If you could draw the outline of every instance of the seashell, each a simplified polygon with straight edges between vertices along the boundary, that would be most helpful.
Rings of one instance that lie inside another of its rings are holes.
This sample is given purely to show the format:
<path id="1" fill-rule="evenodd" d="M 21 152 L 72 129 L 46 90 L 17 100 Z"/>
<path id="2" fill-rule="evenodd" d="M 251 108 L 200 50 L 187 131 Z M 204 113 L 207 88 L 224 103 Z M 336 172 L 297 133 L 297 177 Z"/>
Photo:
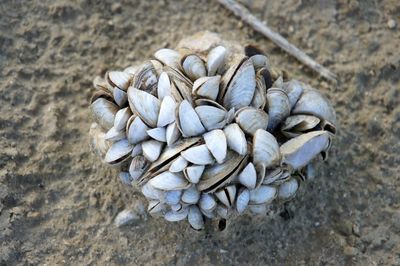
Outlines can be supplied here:
<path id="1" fill-rule="evenodd" d="M 114 221 L 114 224 L 118 227 L 119 227 L 134 223 L 135 221 L 139 220 L 139 218 L 137 214 L 129 210 L 123 210 L 117 215 Z"/>
<path id="2" fill-rule="evenodd" d="M 279 149 L 279 145 L 276 140 L 274 136 L 265 130 L 260 129 L 255 132 L 253 139 L 253 148 L 252 153 L 254 166 L 255 165 L 261 164 L 268 168 L 272 166 L 280 164 L 281 157 Z"/>
<path id="3" fill-rule="evenodd" d="M 128 90 L 128 98 L 130 107 L 133 111 L 135 113 L 142 119 L 144 123 L 151 127 L 156 127 L 157 123 L 158 116 L 160 108 L 160 100 L 148 93 L 137 89 L 131 86 Z"/>
<path id="4" fill-rule="evenodd" d="M 210 152 L 205 144 L 201 145 L 200 145 L 192 147 L 182 152 L 181 153 L 182 156 L 188 161 L 194 164 L 202 165 L 213 164 L 214 160 Z"/>
<path id="5" fill-rule="evenodd" d="M 245 155 L 247 152 L 247 142 L 245 136 L 243 132 L 240 128 L 238 124 L 234 123 L 225 127 L 223 131 L 226 137 L 227 141 L 228 148 L 232 150 L 241 155 Z"/>
<path id="6" fill-rule="evenodd" d="M 188 139 L 183 140 L 185 141 L 180 141 L 171 146 L 166 147 L 166 148 L 160 156 L 158 160 L 157 161 L 152 163 L 150 167 L 144 176 L 141 178 L 140 183 L 142 183 L 149 178 L 159 174 L 163 172 L 164 171 L 168 170 L 173 160 L 179 156 L 180 152 L 190 147 L 195 145 L 199 142 L 200 138 L 192 138 Z"/>
<path id="7" fill-rule="evenodd" d="M 267 211 L 266 206 L 267 205 L 261 204 L 249 204 L 248 206 L 252 214 L 259 215 L 265 215 Z"/>
<path id="8" fill-rule="evenodd" d="M 278 189 L 278 198 L 282 200 L 287 200 L 295 196 L 299 186 L 298 181 L 294 178 L 292 178 L 287 181 L 281 184 Z"/>
<path id="9" fill-rule="evenodd" d="M 155 94 L 157 85 L 157 73 L 155 68 L 151 61 L 145 61 L 144 63 L 140 65 L 132 81 L 131 86 L 137 89 L 144 91 L 146 91 L 152 94 Z M 128 97 L 129 99 L 129 94 Z"/>
<path id="10" fill-rule="evenodd" d="M 200 197 L 200 193 L 197 189 L 195 185 L 192 185 L 192 186 L 185 190 L 184 190 L 181 198 L 182 202 L 189 204 L 195 204 L 199 201 Z"/>
<path id="11" fill-rule="evenodd" d="M 185 178 L 190 182 L 196 184 L 198 183 L 205 168 L 205 166 L 203 165 L 191 165 L 193 166 L 186 167 L 183 171 Z"/>
<path id="12" fill-rule="evenodd" d="M 303 92 L 303 88 L 300 82 L 296 80 L 292 80 L 287 82 L 286 81 L 283 85 L 283 88 L 287 94 L 289 99 L 290 106 L 291 110 L 295 105 Z"/>
<path id="13" fill-rule="evenodd" d="M 166 131 L 166 137 L 167 145 L 170 146 L 174 144 L 179 138 L 181 135 L 176 123 L 176 122 L 173 123 L 168 125 Z"/>
<path id="14" fill-rule="evenodd" d="M 256 79 L 256 87 L 254 95 L 251 104 L 252 107 L 259 109 L 264 109 L 265 106 L 267 101 L 266 94 L 267 88 L 263 73 L 268 70 L 264 68 L 263 68 L 258 71 L 257 70 Z"/>
<path id="15" fill-rule="evenodd" d="M 177 102 L 181 102 L 183 100 L 187 100 L 190 104 L 194 103 L 192 101 L 192 96 L 191 94 L 193 85 L 192 81 L 188 78 L 181 72 L 180 73 L 179 69 L 169 67 L 165 67 L 165 70 L 169 76 L 172 82 L 171 85 L 171 95 Z"/>
<path id="16" fill-rule="evenodd" d="M 238 176 L 238 181 L 243 185 L 250 189 L 254 189 L 256 186 L 257 179 L 257 175 L 256 170 L 253 164 L 254 163 L 249 162 L 246 166 L 241 172 Z"/>
<path id="17" fill-rule="evenodd" d="M 157 127 L 163 127 L 174 122 L 175 120 L 175 114 L 176 104 L 173 98 L 167 95 L 168 96 L 165 96 L 161 103 L 160 110 L 157 123 Z"/>
<path id="18" fill-rule="evenodd" d="M 274 82 L 272 85 L 273 89 L 274 88 L 282 89 L 283 87 L 283 77 L 281 76 L 279 76 Z"/>
<path id="19" fill-rule="evenodd" d="M 135 181 L 139 179 L 141 177 L 148 166 L 147 160 L 146 160 L 144 156 L 138 155 L 132 159 L 129 169 L 129 173 L 133 181 Z"/>
<path id="20" fill-rule="evenodd" d="M 249 105 L 252 101 L 255 90 L 256 85 L 255 78 L 255 72 L 254 68 L 250 59 L 248 59 L 240 66 L 236 73 L 233 77 L 228 86 L 225 94 L 223 98 L 223 101 L 225 108 L 229 109 L 233 108 L 238 109 Z"/>
<path id="21" fill-rule="evenodd" d="M 249 203 L 250 197 L 250 191 L 247 189 L 241 189 L 238 194 L 236 201 L 236 209 L 240 215 L 241 214 L 245 211 Z"/>
<path id="22" fill-rule="evenodd" d="M 184 170 L 187 166 L 188 165 L 188 161 L 187 160 L 182 157 L 184 156 L 179 156 L 178 158 L 173 161 L 169 168 L 169 171 L 174 173 L 175 172 L 180 172 Z"/>
<path id="23" fill-rule="evenodd" d="M 138 67 L 136 66 L 130 66 L 126 68 L 125 67 L 124 72 L 125 72 L 133 76 L 134 75 L 137 73 L 138 69 Z"/>
<path id="24" fill-rule="evenodd" d="M 136 144 L 149 138 L 147 132 L 149 128 L 148 127 L 139 117 L 135 117 L 133 115 L 127 123 L 128 130 L 127 133 L 127 137 L 129 142 L 133 144 Z"/>
<path id="25" fill-rule="evenodd" d="M 166 72 L 162 72 L 159 77 L 159 79 L 157 85 L 157 95 L 159 100 L 163 101 L 164 97 L 173 95 L 171 93 L 171 82 Z"/>
<path id="26" fill-rule="evenodd" d="M 220 67 L 224 64 L 225 57 L 227 53 L 226 48 L 222 46 L 218 46 L 210 50 L 210 51 L 207 56 L 207 65 L 208 75 L 211 76 L 215 75 Z"/>
<path id="27" fill-rule="evenodd" d="M 130 175 L 129 172 L 127 172 L 121 171 L 119 174 L 120 181 L 125 185 L 131 186 L 131 183 L 133 180 Z"/>
<path id="28" fill-rule="evenodd" d="M 215 101 L 217 98 L 219 91 L 219 87 L 221 76 L 217 75 L 218 76 L 202 77 L 196 80 L 195 81 L 193 85 L 192 94 L 198 96 L 198 97 L 207 98 Z"/>
<path id="29" fill-rule="evenodd" d="M 278 125 L 290 114 L 290 106 L 289 99 L 285 91 L 276 87 L 268 89 L 267 94 L 268 109 L 269 121 L 267 130 L 272 133 Z"/>
<path id="30" fill-rule="evenodd" d="M 91 148 L 99 157 L 104 158 L 110 146 L 110 142 L 109 142 L 105 139 L 105 135 L 98 123 L 92 123 L 89 131 L 90 141 L 90 146 Z"/>
<path id="31" fill-rule="evenodd" d="M 158 201 L 149 201 L 148 209 L 148 213 L 153 216 L 161 213 L 165 209 L 165 205 Z"/>
<path id="32" fill-rule="evenodd" d="M 114 121 L 114 127 L 116 131 L 120 131 L 124 129 L 125 129 L 127 123 L 132 114 L 131 110 L 127 107 L 122 109 L 121 109 L 116 113 Z"/>
<path id="33" fill-rule="evenodd" d="M 158 141 L 162 142 L 166 142 L 166 129 L 162 127 L 158 127 L 160 128 L 155 128 L 148 130 L 147 129 L 147 134 L 152 138 Z"/>
<path id="34" fill-rule="evenodd" d="M 123 139 L 112 144 L 110 148 L 107 152 L 105 158 L 105 162 L 114 165 L 118 164 L 124 161 L 131 156 L 130 155 L 130 154 L 133 147 L 126 139 Z"/>
<path id="35" fill-rule="evenodd" d="M 294 107 L 293 106 L 292 114 L 306 114 L 313 115 L 321 119 L 329 122 L 336 128 L 336 115 L 334 110 L 328 99 L 323 95 L 315 89 L 308 88 L 303 91 L 301 96 Z"/>
<path id="36" fill-rule="evenodd" d="M 203 138 L 207 147 L 218 163 L 223 163 L 227 153 L 227 143 L 225 135 L 223 131 L 219 129 L 215 129 L 217 130 L 210 131 L 204 134 Z"/>
<path id="37" fill-rule="evenodd" d="M 180 103 L 179 107 L 178 116 L 179 117 L 178 122 L 179 122 L 178 126 L 181 130 L 182 134 L 184 137 L 188 137 L 197 136 L 205 132 L 205 129 L 200 121 L 199 117 L 193 108 L 188 101 L 184 100 Z"/>
<path id="38" fill-rule="evenodd" d="M 236 195 L 236 186 L 232 185 L 226 187 L 225 188 L 215 192 L 215 195 L 221 202 L 222 203 L 229 208 L 230 207 L 234 204 L 235 199 Z"/>
<path id="39" fill-rule="evenodd" d="M 160 61 L 165 65 L 176 68 L 180 67 L 179 66 L 180 56 L 179 52 L 176 51 L 171 49 L 164 48 L 159 50 L 154 54 L 154 56 L 155 58 Z"/>
<path id="40" fill-rule="evenodd" d="M 266 168 L 264 164 L 260 163 L 258 164 L 256 164 L 255 167 L 257 179 L 256 184 L 256 188 L 260 188 L 258 187 L 263 183 L 265 176 L 266 172 Z"/>
<path id="41" fill-rule="evenodd" d="M 252 56 L 251 55 L 250 59 L 255 69 L 264 68 L 262 67 L 270 68 L 270 64 L 268 59 L 265 55 L 261 54 L 257 54 Z"/>
<path id="42" fill-rule="evenodd" d="M 182 204 L 178 203 L 179 204 L 171 205 L 170 206 L 171 210 L 176 212 L 177 211 L 183 210 L 182 209 L 184 206 Z"/>
<path id="43" fill-rule="evenodd" d="M 223 98 L 226 93 L 228 86 L 231 82 L 234 76 L 237 72 L 237 71 L 240 67 L 247 59 L 247 57 L 242 55 L 234 55 L 234 56 L 230 61 L 230 67 L 226 70 L 221 78 L 220 87 L 220 91 L 218 97 L 218 102 L 223 102 Z"/>
<path id="44" fill-rule="evenodd" d="M 277 195 L 277 190 L 275 187 L 262 185 L 258 188 L 250 191 L 250 202 L 253 204 L 265 204 L 269 203 L 273 201 Z"/>
<path id="45" fill-rule="evenodd" d="M 164 69 L 164 65 L 159 61 L 155 59 L 152 59 L 148 61 L 152 62 L 150 63 L 153 65 L 156 76 L 159 77 L 163 71 Z"/>
<path id="46" fill-rule="evenodd" d="M 218 215 L 219 216 L 224 219 L 227 219 L 229 215 L 229 211 L 227 207 L 221 205 L 217 205 L 216 211 Z"/>
<path id="47" fill-rule="evenodd" d="M 108 130 L 112 127 L 113 127 L 115 115 L 116 114 L 118 110 L 118 106 L 111 102 L 107 99 L 102 97 L 99 97 L 91 103 L 90 107 L 95 120 L 101 127 L 107 130 Z"/>
<path id="48" fill-rule="evenodd" d="M 188 221 L 192 228 L 196 230 L 200 230 L 204 228 L 204 221 L 203 216 L 200 211 L 198 207 L 194 205 L 193 205 L 189 207 L 188 220 Z"/>
<path id="49" fill-rule="evenodd" d="M 147 182 L 144 186 L 143 184 L 141 191 L 144 196 L 148 199 L 160 201 L 164 201 L 165 193 L 164 191 L 155 188 L 148 183 Z"/>
<path id="50" fill-rule="evenodd" d="M 162 190 L 168 191 L 171 190 L 176 190 L 185 189 L 189 187 L 189 183 L 183 178 L 183 176 L 177 173 L 172 173 L 168 171 L 166 171 L 152 178 L 149 182 L 149 184 L 155 188 Z"/>
<path id="51" fill-rule="evenodd" d="M 291 139 L 283 144 L 280 148 L 280 152 L 282 155 L 282 162 L 292 167 L 294 170 L 299 169 L 307 165 L 312 159 L 325 150 L 329 147 L 330 143 L 330 134 L 326 131 L 314 131 L 312 132 L 306 133 L 299 136 Z"/>
<path id="52" fill-rule="evenodd" d="M 313 131 L 313 129 L 316 130 L 316 128 L 320 123 L 320 119 L 314 116 L 310 115 L 293 115 L 288 117 L 287 117 L 281 127 L 281 131 L 283 135 L 289 138 L 292 138 L 300 135 L 305 132 Z"/>
<path id="53" fill-rule="evenodd" d="M 122 90 L 117 87 L 116 86 L 113 90 L 113 96 L 114 100 L 117 104 L 118 106 L 122 107 L 126 106 L 126 105 L 128 101 L 128 97 L 126 92 Z"/>
<path id="54" fill-rule="evenodd" d="M 165 203 L 171 205 L 175 205 L 179 203 L 181 199 L 182 194 L 182 190 L 173 190 L 165 192 Z"/>
<path id="55" fill-rule="evenodd" d="M 217 205 L 217 204 L 213 196 L 209 194 L 202 193 L 199 202 L 199 207 L 203 210 L 207 212 L 212 211 Z"/>
<path id="56" fill-rule="evenodd" d="M 206 76 L 207 74 L 205 66 L 203 60 L 199 57 L 195 55 L 188 55 L 182 59 L 182 67 L 186 75 L 193 81 L 198 79 L 198 78 Z"/>
<path id="57" fill-rule="evenodd" d="M 214 106 L 204 105 L 200 105 L 202 106 L 197 106 L 195 109 L 201 122 L 208 131 L 211 130 L 224 127 L 226 123 L 225 120 L 227 113 L 225 109 L 222 109 Z"/>
<path id="58" fill-rule="evenodd" d="M 231 181 L 244 166 L 247 160 L 247 156 L 243 156 L 233 152 L 228 151 L 226 159 L 224 163 L 220 164 L 215 164 L 205 169 L 203 173 L 202 177 L 197 186 L 199 191 L 203 191 L 206 193 L 212 192 L 223 186 Z"/>
<path id="59" fill-rule="evenodd" d="M 189 210 L 188 208 L 183 208 L 179 211 L 169 211 L 166 213 L 165 214 L 164 219 L 170 222 L 175 222 L 183 220 L 188 216 Z"/>
<path id="60" fill-rule="evenodd" d="M 106 79 L 109 84 L 113 87 L 117 87 L 122 90 L 126 91 L 128 88 L 130 84 L 131 80 L 133 76 L 126 72 L 118 71 L 110 71 L 106 73 Z"/>
<path id="61" fill-rule="evenodd" d="M 246 134 L 253 135 L 258 129 L 262 129 L 264 130 L 267 128 L 268 124 L 268 116 L 263 110 L 257 109 L 250 107 L 244 107 L 237 111 L 235 119 L 236 122 Z"/>
<path id="62" fill-rule="evenodd" d="M 97 90 L 103 91 L 106 92 L 111 92 L 113 87 L 112 87 L 108 84 L 106 80 L 98 76 L 96 76 L 93 81 L 93 87 Z"/>
<path id="63" fill-rule="evenodd" d="M 263 184 L 269 185 L 267 184 L 272 184 L 282 176 L 284 172 L 283 168 L 279 167 L 278 168 L 270 169 L 266 171 L 264 181 L 263 179 Z"/>
<path id="64" fill-rule="evenodd" d="M 142 143 L 141 144 L 144 157 L 151 162 L 152 162 L 156 161 L 159 157 L 160 156 L 163 145 L 163 143 L 155 140 L 149 140 Z"/>
<path id="65" fill-rule="evenodd" d="M 143 154 L 142 153 L 142 148 L 141 144 L 136 144 L 132 150 L 131 155 L 131 157 L 135 157 L 135 156 Z"/>
<path id="66" fill-rule="evenodd" d="M 126 136 L 125 131 L 118 131 L 114 128 L 116 127 L 112 127 L 104 136 L 105 141 L 106 140 L 113 141 L 113 142 L 121 140 L 126 138 Z"/>

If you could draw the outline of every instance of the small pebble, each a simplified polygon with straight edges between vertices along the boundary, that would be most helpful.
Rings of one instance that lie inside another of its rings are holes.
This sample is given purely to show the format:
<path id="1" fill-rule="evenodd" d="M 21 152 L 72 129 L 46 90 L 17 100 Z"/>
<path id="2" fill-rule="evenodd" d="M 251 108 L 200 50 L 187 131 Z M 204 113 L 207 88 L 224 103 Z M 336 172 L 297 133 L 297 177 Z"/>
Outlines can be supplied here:
<path id="1" fill-rule="evenodd" d="M 129 210 L 123 210 L 117 215 L 114 222 L 117 227 L 121 227 L 122 226 L 127 225 L 139 219 L 139 217 L 131 211 Z"/>
<path id="2" fill-rule="evenodd" d="M 353 222 L 352 230 L 353 234 L 358 237 L 360 237 L 360 229 L 358 224 L 354 223 Z"/>
<path id="3" fill-rule="evenodd" d="M 388 28 L 390 29 L 394 29 L 396 26 L 396 21 L 393 19 L 389 19 L 387 23 Z"/>

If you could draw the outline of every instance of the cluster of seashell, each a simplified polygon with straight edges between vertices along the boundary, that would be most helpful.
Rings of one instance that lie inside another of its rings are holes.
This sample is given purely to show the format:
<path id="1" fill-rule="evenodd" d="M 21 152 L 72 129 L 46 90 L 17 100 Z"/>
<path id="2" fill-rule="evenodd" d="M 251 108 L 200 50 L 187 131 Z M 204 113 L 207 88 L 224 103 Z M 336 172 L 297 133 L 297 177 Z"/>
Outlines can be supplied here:
<path id="1" fill-rule="evenodd" d="M 229 218 L 232 213 L 241 214 L 247 211 L 252 214 L 265 214 L 268 206 L 275 200 L 287 201 L 296 194 L 301 181 L 314 174 L 312 164 L 320 158 L 325 159 L 336 127 L 335 113 L 328 100 L 318 91 L 296 80 L 289 80 L 280 72 L 271 67 L 268 58 L 262 54 L 236 53 L 222 46 L 218 46 L 204 53 L 166 49 L 157 50 L 153 59 L 121 71 L 108 71 L 104 78 L 95 78 L 94 85 L 97 90 L 91 100 L 91 110 L 96 121 L 91 127 L 92 141 L 107 164 L 121 166 L 120 178 L 126 183 L 134 183 L 148 200 L 148 212 L 155 216 L 162 216 L 169 221 L 187 220 L 195 230 L 203 229 L 205 218 Z"/>

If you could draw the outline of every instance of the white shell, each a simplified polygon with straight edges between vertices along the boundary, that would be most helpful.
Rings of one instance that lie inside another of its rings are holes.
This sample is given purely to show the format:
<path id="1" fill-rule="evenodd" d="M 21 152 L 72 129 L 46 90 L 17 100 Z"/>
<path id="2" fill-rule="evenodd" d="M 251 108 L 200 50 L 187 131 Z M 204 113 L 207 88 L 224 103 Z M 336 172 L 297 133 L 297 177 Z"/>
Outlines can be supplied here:
<path id="1" fill-rule="evenodd" d="M 159 77 L 157 87 L 157 93 L 158 99 L 162 100 L 161 101 L 167 96 L 171 96 L 171 83 L 167 73 L 166 72 L 162 72 Z"/>
<path id="2" fill-rule="evenodd" d="M 290 104 L 288 96 L 284 90 L 279 88 L 271 88 L 267 90 L 268 113 L 269 117 L 269 121 L 267 131 L 273 132 L 278 125 L 290 114 Z"/>
<path id="3" fill-rule="evenodd" d="M 255 71 L 252 63 L 250 59 L 248 59 L 241 65 L 232 79 L 229 84 L 223 99 L 224 107 L 228 109 L 234 108 L 237 110 L 243 107 L 250 105 L 254 94 L 256 85 L 255 78 Z"/>
<path id="4" fill-rule="evenodd" d="M 159 157 L 161 153 L 163 145 L 164 144 L 160 142 L 155 140 L 150 140 L 146 141 L 141 144 L 142 146 L 143 155 L 151 162 L 152 162 L 156 161 Z"/>
<path id="5" fill-rule="evenodd" d="M 283 158 L 282 161 L 291 166 L 294 170 L 299 169 L 303 167 L 308 164 L 311 160 L 323 151 L 329 146 L 330 142 L 330 137 L 328 131 L 315 131 L 306 133 L 299 136 L 291 139 L 285 143 L 279 148 Z"/>
<path id="6" fill-rule="evenodd" d="M 236 194 L 236 186 L 232 185 L 224 188 L 215 192 L 215 196 L 226 206 L 229 207 L 233 205 L 234 203 L 235 198 Z"/>
<path id="7" fill-rule="evenodd" d="M 199 117 L 189 102 L 185 100 L 184 100 L 180 103 L 179 110 L 179 120 L 180 126 L 182 130 L 182 134 L 186 137 L 197 136 L 205 132 L 205 129 L 200 121 Z"/>
<path id="8" fill-rule="evenodd" d="M 200 193 L 197 189 L 195 185 L 192 185 L 192 186 L 185 190 L 184 190 L 181 198 L 182 202 L 189 204 L 196 204 L 200 198 Z"/>
<path id="9" fill-rule="evenodd" d="M 166 171 L 152 178 L 149 182 L 154 188 L 158 188 L 159 189 L 168 191 L 169 190 L 176 190 L 183 189 L 187 188 L 189 183 L 180 175 L 176 173 L 172 173 L 168 171 Z"/>
<path id="10" fill-rule="evenodd" d="M 118 131 L 125 129 L 128 119 L 131 117 L 132 113 L 128 107 L 121 109 L 116 113 L 114 121 L 114 128 Z"/>
<path id="11" fill-rule="evenodd" d="M 147 134 L 152 138 L 158 141 L 162 142 L 166 142 L 166 129 L 162 127 L 160 128 L 154 128 L 147 131 Z"/>
<path id="12" fill-rule="evenodd" d="M 281 156 L 280 155 L 279 145 L 276 140 L 274 136 L 265 130 L 260 129 L 255 132 L 253 139 L 253 163 L 256 165 L 260 164 L 268 168 L 272 166 L 277 165 L 280 163 Z"/>
<path id="13" fill-rule="evenodd" d="M 133 111 L 138 114 L 143 121 L 150 127 L 156 127 L 161 103 L 160 104 L 160 100 L 145 91 L 139 90 L 131 86 L 128 90 L 128 97 L 130 106 Z"/>
<path id="14" fill-rule="evenodd" d="M 258 188 L 250 191 L 250 202 L 253 204 L 263 204 L 272 202 L 275 198 L 277 194 L 277 190 L 275 187 L 269 186 L 265 186 L 263 185 Z"/>
<path id="15" fill-rule="evenodd" d="M 141 191 L 144 196 L 148 199 L 157 200 L 159 201 L 164 200 L 165 193 L 161 190 L 155 188 L 148 183 L 146 183 L 146 184 L 142 186 Z"/>
<path id="16" fill-rule="evenodd" d="M 183 170 L 183 171 L 186 178 L 189 182 L 196 184 L 198 183 L 205 168 L 205 166 L 203 165 L 195 165 L 187 167 Z"/>
<path id="17" fill-rule="evenodd" d="M 213 196 L 209 194 L 202 193 L 202 194 L 199 201 L 199 206 L 202 210 L 209 211 L 213 210 L 216 206 L 217 204 Z"/>
<path id="18" fill-rule="evenodd" d="M 159 201 L 155 200 L 151 200 L 153 201 L 149 201 L 148 210 L 149 214 L 153 216 L 159 214 L 165 209 L 165 205 Z"/>
<path id="19" fill-rule="evenodd" d="M 116 112 L 119 110 L 118 106 L 104 98 L 97 98 L 90 106 L 91 110 L 95 119 L 99 125 L 105 129 L 110 129 L 113 125 Z"/>
<path id="20" fill-rule="evenodd" d="M 278 198 L 285 200 L 292 198 L 296 193 L 298 189 L 299 185 L 297 180 L 294 178 L 292 178 L 287 181 L 281 184 L 278 189 Z"/>
<path id="21" fill-rule="evenodd" d="M 236 117 L 235 120 L 236 122 L 241 128 L 244 132 L 250 135 L 254 135 L 255 132 L 259 129 L 263 129 L 263 130 L 267 129 L 268 123 L 268 116 L 263 110 L 250 107 L 246 107 L 241 109 L 236 113 Z"/>
<path id="22" fill-rule="evenodd" d="M 175 205 L 179 203 L 181 199 L 182 194 L 182 190 L 173 190 L 165 192 L 165 203 L 169 204 L 170 205 Z"/>
<path id="23" fill-rule="evenodd" d="M 175 222 L 183 220 L 188 216 L 188 208 L 183 208 L 179 211 L 170 211 L 166 213 L 164 217 L 167 221 L 171 222 Z"/>
<path id="24" fill-rule="evenodd" d="M 113 96 L 114 100 L 120 107 L 125 106 L 128 100 L 128 97 L 126 92 L 122 90 L 117 87 L 116 86 L 113 90 Z"/>
<path id="25" fill-rule="evenodd" d="M 133 121 L 129 126 L 128 133 L 127 137 L 129 142 L 133 144 L 136 144 L 140 142 L 149 138 L 148 133 L 147 135 L 148 126 L 139 118 L 141 117 L 135 117 Z"/>
<path id="26" fill-rule="evenodd" d="M 243 213 L 247 207 L 250 199 L 250 193 L 248 189 L 244 189 L 240 191 L 239 190 L 238 196 L 236 200 L 236 208 L 239 214 Z"/>
<path id="27" fill-rule="evenodd" d="M 227 141 L 225 135 L 223 131 L 219 129 L 218 129 L 208 132 L 203 135 L 203 138 L 207 147 L 218 163 L 223 163 L 227 154 Z"/>
<path id="28" fill-rule="evenodd" d="M 288 96 L 291 109 L 295 106 L 298 100 L 303 92 L 303 88 L 300 82 L 296 80 L 291 80 L 285 83 L 284 84 L 284 89 L 286 92 Z"/>
<path id="29" fill-rule="evenodd" d="M 221 46 L 217 46 L 211 50 L 210 51 L 207 57 L 207 63 L 208 75 L 211 76 L 215 75 L 220 67 L 223 65 L 225 57 L 227 52 L 225 47 Z"/>
<path id="30" fill-rule="evenodd" d="M 238 179 L 240 183 L 250 189 L 254 189 L 256 186 L 257 177 L 256 170 L 253 164 L 251 162 L 247 164 L 247 165 L 238 176 Z"/>
<path id="31" fill-rule="evenodd" d="M 130 175 L 133 180 L 134 181 L 138 180 L 143 174 L 147 166 L 147 162 L 145 158 L 142 156 L 138 155 L 132 159 L 129 169 L 129 171 Z"/>
<path id="32" fill-rule="evenodd" d="M 121 171 L 119 174 L 119 176 L 120 180 L 123 184 L 128 185 L 130 186 L 132 181 L 133 181 L 130 174 L 128 173 L 130 172 L 125 172 Z"/>
<path id="33" fill-rule="evenodd" d="M 133 147 L 126 139 L 113 143 L 109 150 L 107 152 L 105 158 L 105 162 L 109 163 L 110 164 L 117 164 L 127 159 L 130 155 L 131 151 Z"/>
<path id="34" fill-rule="evenodd" d="M 227 114 L 228 113 L 224 110 L 213 106 L 205 105 L 200 105 L 202 106 L 197 106 L 195 109 L 202 123 L 207 130 L 210 130 L 218 128 L 222 128 L 225 124 L 224 120 Z"/>
<path id="35" fill-rule="evenodd" d="M 188 221 L 192 228 L 196 230 L 200 230 L 204 228 L 204 220 L 202 215 L 198 207 L 194 205 L 193 205 L 189 207 Z"/>
<path id="36" fill-rule="evenodd" d="M 179 138 L 181 135 L 179 130 L 175 122 L 173 123 L 168 125 L 166 131 L 166 137 L 167 145 L 170 146 L 176 142 Z"/>
<path id="37" fill-rule="evenodd" d="M 195 80 L 201 77 L 203 77 L 207 75 L 206 69 L 203 61 L 198 56 L 194 55 L 188 55 L 184 60 L 182 64 L 182 67 L 187 76 L 192 80 Z"/>
<path id="38" fill-rule="evenodd" d="M 125 72 L 119 71 L 111 71 L 106 74 L 108 82 L 114 87 L 115 86 L 125 91 L 128 89 L 132 76 L 129 74 Z"/>
<path id="39" fill-rule="evenodd" d="M 171 96 L 165 96 L 162 101 L 161 103 L 159 117 L 158 115 L 157 127 L 163 127 L 174 122 L 175 120 L 175 114 L 176 104 L 174 100 Z"/>
<path id="40" fill-rule="evenodd" d="M 106 140 L 113 141 L 113 142 L 121 140 L 127 137 L 124 130 L 117 131 L 114 127 L 110 128 L 104 136 L 105 141 Z"/>
<path id="41" fill-rule="evenodd" d="M 139 218 L 136 214 L 129 210 L 124 210 L 119 213 L 118 214 L 115 219 L 114 222 L 117 227 L 123 226 L 131 223 L 135 220 L 138 220 Z"/>
<path id="42" fill-rule="evenodd" d="M 200 145 L 192 147 L 182 152 L 181 153 L 182 156 L 188 161 L 194 164 L 203 165 L 211 164 L 215 162 L 210 152 L 205 144 L 201 145 Z"/>
<path id="43" fill-rule="evenodd" d="M 257 54 L 250 57 L 250 58 L 253 64 L 253 65 L 256 69 L 264 67 L 268 68 L 266 69 L 270 68 L 269 62 L 268 58 L 264 55 L 260 54 Z"/>
<path id="44" fill-rule="evenodd" d="M 196 95 L 203 98 L 207 98 L 212 100 L 216 100 L 219 92 L 219 87 L 221 76 L 217 75 L 219 76 L 206 77 L 202 77 L 196 80 L 193 85 L 192 94 Z"/>
<path id="45" fill-rule="evenodd" d="M 173 161 L 169 168 L 169 171 L 172 172 L 180 172 L 184 170 L 187 166 L 188 165 L 188 161 L 181 156 L 177 156 L 179 157 Z"/>
<path id="46" fill-rule="evenodd" d="M 179 66 L 180 56 L 179 52 L 176 51 L 171 49 L 164 48 L 159 50 L 154 54 L 154 56 L 155 58 L 160 61 L 164 64 L 168 66 L 176 68 Z"/>
<path id="47" fill-rule="evenodd" d="M 226 137 L 227 141 L 228 148 L 232 150 L 241 155 L 245 155 L 247 152 L 247 142 L 244 133 L 236 123 L 234 123 L 225 127 L 223 131 Z"/>

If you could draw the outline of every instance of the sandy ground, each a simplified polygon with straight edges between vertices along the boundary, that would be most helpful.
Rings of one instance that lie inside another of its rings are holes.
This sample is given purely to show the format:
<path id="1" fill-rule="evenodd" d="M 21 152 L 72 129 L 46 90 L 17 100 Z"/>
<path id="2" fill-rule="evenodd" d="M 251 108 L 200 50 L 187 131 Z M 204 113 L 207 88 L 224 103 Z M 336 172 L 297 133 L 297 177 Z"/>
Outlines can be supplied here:
<path id="1" fill-rule="evenodd" d="M 400 259 L 400 80 L 400 4 L 397 0 L 383 1 L 318 0 L 314 1 L 243 1 L 260 18 L 314 58 L 338 74 L 341 79 L 337 87 L 322 80 L 260 35 L 242 23 L 213 1 L 123 1 L 119 2 L 91 0 L 19 1 L 1 0 L 0 8 L 0 265 L 45 264 L 49 265 L 184 264 L 361 265 L 400 265 Z M 119 228 L 114 226 L 113 220 L 118 212 L 131 206 L 140 196 L 120 183 L 116 172 L 107 168 L 90 151 L 88 141 L 89 115 L 88 100 L 92 92 L 91 83 L 94 76 L 103 74 L 106 69 L 126 67 L 138 60 L 149 58 L 157 48 L 175 46 L 180 39 L 201 30 L 215 31 L 227 39 L 234 39 L 243 44 L 254 43 L 269 53 L 273 63 L 290 71 L 292 75 L 321 89 L 332 101 L 337 111 L 340 129 L 328 162 L 320 167 L 318 178 L 302 187 L 301 195 L 287 206 L 288 212 L 271 219 L 261 219 L 245 216 L 229 223 L 223 232 L 211 228 L 201 232 L 192 231 L 185 223 L 167 223 L 160 219 L 144 218 L 132 225 Z M 387 25 L 391 18 L 398 24 L 393 29 Z"/>

